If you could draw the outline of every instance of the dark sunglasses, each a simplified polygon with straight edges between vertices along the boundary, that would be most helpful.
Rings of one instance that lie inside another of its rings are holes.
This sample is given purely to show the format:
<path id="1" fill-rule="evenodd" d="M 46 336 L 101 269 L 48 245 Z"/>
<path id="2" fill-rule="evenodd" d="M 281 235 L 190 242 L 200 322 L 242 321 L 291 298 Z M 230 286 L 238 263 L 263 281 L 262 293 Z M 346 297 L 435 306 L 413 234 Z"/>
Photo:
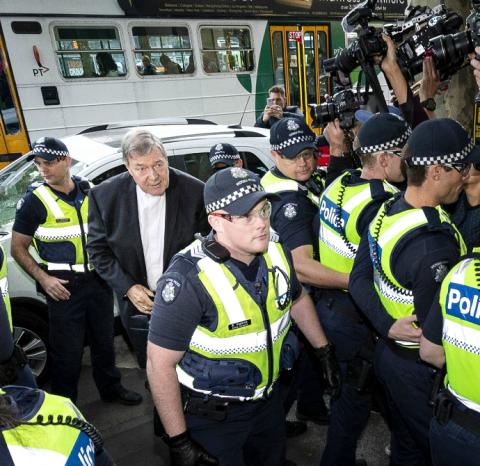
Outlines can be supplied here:
<path id="1" fill-rule="evenodd" d="M 474 163 L 472 164 L 474 168 L 474 169 L 480 171 L 480 163 Z"/>

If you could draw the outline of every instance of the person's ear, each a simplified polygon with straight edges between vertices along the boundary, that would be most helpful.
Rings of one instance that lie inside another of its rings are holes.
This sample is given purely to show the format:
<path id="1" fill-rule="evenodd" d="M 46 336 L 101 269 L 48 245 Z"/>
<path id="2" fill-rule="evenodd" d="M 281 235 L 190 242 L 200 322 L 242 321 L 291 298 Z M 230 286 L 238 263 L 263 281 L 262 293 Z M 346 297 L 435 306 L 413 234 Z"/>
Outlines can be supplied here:
<path id="1" fill-rule="evenodd" d="M 208 222 L 212 229 L 216 231 L 222 233 L 223 231 L 222 218 L 217 216 L 212 215 L 208 215 Z"/>

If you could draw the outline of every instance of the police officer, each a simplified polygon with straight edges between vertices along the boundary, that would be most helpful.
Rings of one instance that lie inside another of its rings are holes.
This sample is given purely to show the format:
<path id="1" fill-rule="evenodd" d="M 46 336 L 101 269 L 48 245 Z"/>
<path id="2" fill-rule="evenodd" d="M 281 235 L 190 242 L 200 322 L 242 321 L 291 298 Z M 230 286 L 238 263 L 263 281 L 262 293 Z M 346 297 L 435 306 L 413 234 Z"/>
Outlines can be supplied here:
<path id="1" fill-rule="evenodd" d="M 87 422 L 74 404 L 68 399 L 47 393 L 41 390 L 18 386 L 4 386 L 0 390 L 0 462 L 1 466 L 30 465 L 41 466 L 60 465 L 83 466 L 87 465 L 106 466 L 113 466 L 113 462 L 107 452 L 103 447 L 103 439 L 94 426 Z M 0 368 L 0 387 L 5 380 L 5 374 Z"/>
<path id="2" fill-rule="evenodd" d="M 457 201 L 462 185 L 462 178 L 468 173 L 469 165 L 477 152 L 467 133 L 458 122 L 446 117 L 423 122 L 415 128 L 404 149 L 407 168 L 407 188 L 405 194 L 384 203 L 370 225 L 368 235 L 362 239 L 351 275 L 350 290 L 356 302 L 382 337 L 375 349 L 374 367 L 378 377 L 385 387 L 389 398 L 392 422 L 391 464 L 412 465 L 430 464 L 428 432 L 431 415 L 429 400 L 437 371 L 430 366 L 419 362 L 418 350 L 422 327 L 436 291 L 445 275 L 466 249 L 460 234 L 440 205 Z"/>
<path id="3" fill-rule="evenodd" d="M 480 254 L 476 252 L 466 257 L 453 268 L 443 281 L 437 297 L 434 301 L 423 329 L 420 350 L 422 359 L 441 369 L 447 362 L 446 389 L 439 394 L 430 426 L 430 442 L 434 466 L 457 464 L 468 466 L 476 465 L 480 456 L 480 342 L 478 335 L 480 328 Z"/>
<path id="4" fill-rule="evenodd" d="M 291 315 L 315 349 L 317 361 L 329 387 L 338 391 L 339 374 L 338 365 L 317 318 L 313 304 L 296 277 L 289 252 L 279 243 L 269 242 L 270 194 L 263 191 L 255 174 L 240 168 L 227 168 L 216 173 L 206 183 L 204 194 L 206 211 L 213 231 L 204 243 L 197 240 L 175 257 L 166 273 L 159 280 L 150 327 L 147 370 L 153 397 L 166 431 L 174 465 L 216 464 L 232 466 L 257 465 L 282 466 L 285 444 L 284 415 L 276 381 L 282 368 L 290 368 L 295 358 L 296 339 L 290 331 Z"/>
<path id="5" fill-rule="evenodd" d="M 291 250 L 297 275 L 302 283 L 324 287 L 337 287 L 346 288 L 348 283 L 348 275 L 336 272 L 323 266 L 314 256 L 318 241 L 314 231 L 314 221 L 318 214 L 319 197 L 323 189 L 323 175 L 316 170 L 315 147 L 315 135 L 302 119 L 284 118 L 272 127 L 270 136 L 271 152 L 276 165 L 262 177 L 261 184 L 267 192 L 279 195 L 272 202 L 272 227 L 278 234 L 282 243 Z"/>
<path id="6" fill-rule="evenodd" d="M 237 149 L 237 148 L 230 144 L 226 143 L 220 143 L 211 147 L 209 154 L 209 161 L 214 172 L 227 167 L 243 167 L 243 162 Z"/>
<path id="7" fill-rule="evenodd" d="M 118 401 L 124 404 L 138 404 L 143 399 L 140 395 L 123 387 L 120 382 L 120 373 L 116 367 L 113 343 L 113 295 L 106 283 L 97 275 L 89 261 L 85 247 L 86 243 L 89 182 L 70 175 L 71 159 L 66 145 L 56 138 L 46 137 L 37 141 L 27 159 L 33 160 L 44 180 L 31 186 L 18 204 L 12 235 L 12 255 L 22 268 L 37 281 L 46 296 L 49 310 L 49 339 L 52 379 L 52 392 L 76 400 L 84 341 L 87 337 L 90 344 L 94 379 L 103 401 Z M 41 260 L 38 264 L 28 250 L 31 244 Z"/>
<path id="8" fill-rule="evenodd" d="M 0 289 L 2 298 L 0 301 L 0 369 L 9 374 L 10 379 L 9 383 L 35 388 L 36 384 L 34 377 L 27 362 L 27 359 L 22 349 L 14 343 L 12 332 L 13 331 L 11 311 L 11 307 L 8 290 L 7 267 L 7 260 L 2 246 L 0 244 Z"/>
<path id="9" fill-rule="evenodd" d="M 372 115 L 361 127 L 358 136 L 363 170 L 350 170 L 345 172 L 327 187 L 320 199 L 319 253 L 322 264 L 340 273 L 350 273 L 360 240 L 382 203 L 393 196 L 398 190 L 388 182 L 401 182 L 405 178 L 401 168 L 401 150 L 411 133 L 409 125 L 399 116 L 386 113 Z M 321 465 L 354 465 L 356 445 L 359 437 L 368 420 L 371 403 L 373 344 L 372 336 L 368 327 L 347 291 L 342 289 L 324 290 L 320 292 L 316 306 L 321 321 L 329 338 L 335 346 L 342 370 L 343 380 L 341 396 L 330 403 L 330 423 L 327 439 L 327 444 L 322 457 Z"/>
<path id="10" fill-rule="evenodd" d="M 279 236 L 280 240 L 292 253 L 294 267 L 300 281 L 305 284 L 320 287 L 331 287 L 346 288 L 348 283 L 348 275 L 326 267 L 318 261 L 318 208 L 319 198 L 324 186 L 324 173 L 316 169 L 315 146 L 315 135 L 303 120 L 295 118 L 284 118 L 272 127 L 270 135 L 271 153 L 276 165 L 262 177 L 261 183 L 266 191 L 278 195 L 272 201 L 271 227 Z M 295 371 L 291 387 L 285 401 L 287 411 L 295 399 L 298 384 L 297 418 L 301 420 L 311 420 L 320 424 L 328 423 L 328 412 L 324 404 L 318 379 L 312 367 L 311 361 L 304 350 Z"/>

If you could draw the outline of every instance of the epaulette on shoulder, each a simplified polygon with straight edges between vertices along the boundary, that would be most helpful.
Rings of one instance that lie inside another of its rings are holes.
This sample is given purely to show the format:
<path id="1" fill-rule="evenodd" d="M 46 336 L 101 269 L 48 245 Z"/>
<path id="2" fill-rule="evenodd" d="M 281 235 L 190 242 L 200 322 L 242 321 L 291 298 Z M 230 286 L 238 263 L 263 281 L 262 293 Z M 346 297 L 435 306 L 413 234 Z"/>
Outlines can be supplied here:
<path id="1" fill-rule="evenodd" d="M 193 262 L 197 262 L 199 258 L 200 259 L 206 257 L 206 255 L 202 248 L 202 244 L 200 240 L 196 240 L 188 246 L 179 252 L 178 254 Z"/>

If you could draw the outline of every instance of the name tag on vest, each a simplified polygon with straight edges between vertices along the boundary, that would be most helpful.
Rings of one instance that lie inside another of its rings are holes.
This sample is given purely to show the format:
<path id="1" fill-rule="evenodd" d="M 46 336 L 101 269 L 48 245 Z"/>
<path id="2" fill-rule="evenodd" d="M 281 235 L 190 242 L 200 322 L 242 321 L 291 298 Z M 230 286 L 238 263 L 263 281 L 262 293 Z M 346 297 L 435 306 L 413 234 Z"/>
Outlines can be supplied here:
<path id="1" fill-rule="evenodd" d="M 228 325 L 229 330 L 234 330 L 245 327 L 251 325 L 251 320 L 249 319 L 247 320 L 246 320 L 238 322 L 231 324 Z"/>
<path id="2" fill-rule="evenodd" d="M 56 223 L 66 223 L 70 221 L 70 219 L 68 218 L 58 218 L 57 220 L 56 218 Z"/>

